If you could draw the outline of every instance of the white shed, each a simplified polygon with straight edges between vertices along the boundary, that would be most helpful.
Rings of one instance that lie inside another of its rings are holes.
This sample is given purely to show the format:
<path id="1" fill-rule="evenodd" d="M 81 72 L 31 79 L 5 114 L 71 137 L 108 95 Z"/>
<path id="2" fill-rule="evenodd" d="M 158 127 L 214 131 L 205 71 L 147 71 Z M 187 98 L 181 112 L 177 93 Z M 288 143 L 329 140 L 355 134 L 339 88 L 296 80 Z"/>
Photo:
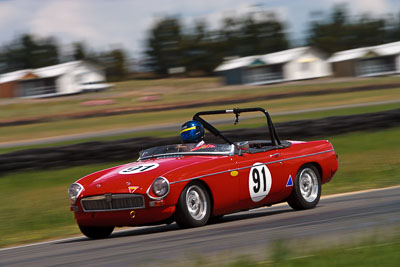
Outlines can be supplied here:
<path id="1" fill-rule="evenodd" d="M 373 76 L 388 75 L 400 73 L 400 41 L 381 45 L 347 50 L 334 53 L 328 60 L 332 65 L 335 76 L 339 77 L 344 76 L 353 76 L 366 77 Z"/>
<path id="2" fill-rule="evenodd" d="M 104 90 L 111 87 L 106 82 L 105 75 L 102 69 L 91 63 L 84 61 L 74 61 L 71 62 L 35 69 L 31 71 L 32 75 L 25 79 L 19 80 L 19 96 L 24 97 L 36 98 L 39 97 L 47 97 L 79 93 L 85 91 L 94 91 Z"/>
<path id="3" fill-rule="evenodd" d="M 21 70 L 7 73 L 3 74 L 0 74 L 0 98 L 12 98 L 18 96 L 18 81 L 22 79 L 28 75 L 33 71 L 29 69 L 25 69 L 27 70 Z"/>
<path id="4" fill-rule="evenodd" d="M 325 77 L 331 75 L 330 64 L 326 62 L 327 56 L 323 53 L 316 49 L 311 47 L 301 47 L 263 55 L 238 58 L 225 61 L 214 70 L 220 72 L 224 76 L 226 84 L 263 84 L 288 81 Z"/>

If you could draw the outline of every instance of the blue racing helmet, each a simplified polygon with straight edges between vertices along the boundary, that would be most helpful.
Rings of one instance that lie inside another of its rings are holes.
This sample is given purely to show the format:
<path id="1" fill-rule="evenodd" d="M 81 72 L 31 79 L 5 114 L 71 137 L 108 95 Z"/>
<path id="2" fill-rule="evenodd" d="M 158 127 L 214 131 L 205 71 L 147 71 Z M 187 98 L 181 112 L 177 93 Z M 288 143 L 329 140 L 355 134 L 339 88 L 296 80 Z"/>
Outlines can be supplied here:
<path id="1" fill-rule="evenodd" d="M 180 132 L 181 138 L 183 143 L 195 143 L 200 142 L 203 138 L 205 133 L 203 125 L 200 122 L 191 120 L 185 123 L 181 126 L 181 130 Z"/>

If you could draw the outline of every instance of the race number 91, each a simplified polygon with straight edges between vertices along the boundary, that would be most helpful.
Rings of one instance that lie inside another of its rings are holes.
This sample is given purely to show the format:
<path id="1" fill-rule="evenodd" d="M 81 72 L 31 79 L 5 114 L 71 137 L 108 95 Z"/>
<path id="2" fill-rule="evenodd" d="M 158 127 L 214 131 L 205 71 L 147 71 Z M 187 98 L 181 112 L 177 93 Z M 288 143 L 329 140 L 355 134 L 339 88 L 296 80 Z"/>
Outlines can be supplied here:
<path id="1" fill-rule="evenodd" d="M 253 202 L 258 202 L 265 198 L 268 194 L 271 188 L 272 181 L 270 172 L 266 165 L 264 165 L 261 163 L 255 163 L 251 169 L 249 175 L 249 190 L 251 198 Z"/>
<path id="2" fill-rule="evenodd" d="M 158 167 L 160 165 L 156 163 L 151 163 L 149 164 L 144 164 L 132 166 L 124 169 L 119 172 L 119 174 L 132 174 L 141 173 L 143 172 L 152 170 Z"/>

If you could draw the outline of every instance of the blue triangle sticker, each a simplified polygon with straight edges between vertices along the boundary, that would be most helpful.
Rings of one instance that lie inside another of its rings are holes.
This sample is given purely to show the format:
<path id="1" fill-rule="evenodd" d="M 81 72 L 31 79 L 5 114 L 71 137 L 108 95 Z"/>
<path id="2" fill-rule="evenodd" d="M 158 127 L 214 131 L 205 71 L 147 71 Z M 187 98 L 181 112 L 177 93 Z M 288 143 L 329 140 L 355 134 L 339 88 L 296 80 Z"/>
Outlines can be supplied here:
<path id="1" fill-rule="evenodd" d="M 290 174 L 286 185 L 286 187 L 294 186 L 293 185 L 293 183 L 291 175 Z"/>

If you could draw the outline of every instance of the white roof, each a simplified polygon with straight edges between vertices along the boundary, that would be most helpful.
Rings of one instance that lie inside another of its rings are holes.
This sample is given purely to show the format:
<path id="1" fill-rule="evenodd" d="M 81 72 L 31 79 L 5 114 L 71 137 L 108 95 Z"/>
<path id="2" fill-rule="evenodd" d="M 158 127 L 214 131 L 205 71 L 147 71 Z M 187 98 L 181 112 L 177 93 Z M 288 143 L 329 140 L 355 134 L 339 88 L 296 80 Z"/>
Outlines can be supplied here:
<path id="1" fill-rule="evenodd" d="M 73 62 L 69 62 L 41 68 L 35 69 L 28 69 L 11 72 L 3 74 L 0 75 L 0 83 L 4 83 L 19 80 L 23 78 L 26 74 L 31 73 L 41 78 L 56 77 L 64 74 L 71 70 L 75 69 L 80 63 L 81 65 L 83 61 L 71 61 Z"/>
<path id="2" fill-rule="evenodd" d="M 260 60 L 264 62 L 269 65 L 274 64 L 280 64 L 288 62 L 293 60 L 302 55 L 310 47 L 301 47 L 282 51 L 263 55 L 258 55 L 239 58 L 228 60 L 219 65 L 214 71 L 224 71 L 238 68 L 248 66 L 256 60 Z"/>
<path id="3" fill-rule="evenodd" d="M 396 42 L 376 46 L 374 50 L 375 50 L 377 54 L 384 56 L 389 55 L 393 55 L 400 54 L 400 41 Z"/>
<path id="4" fill-rule="evenodd" d="M 7 73 L 3 74 L 0 75 L 0 83 L 4 83 L 18 80 L 25 76 L 27 74 L 32 72 L 32 70 L 31 69 L 27 69 L 25 70 L 21 70 Z"/>
<path id="5" fill-rule="evenodd" d="M 75 68 L 80 64 L 83 62 L 81 61 L 71 61 L 73 62 L 69 62 L 55 65 L 46 67 L 39 68 L 34 70 L 33 73 L 38 76 L 42 78 L 53 77 L 62 75 Z"/>
<path id="6" fill-rule="evenodd" d="M 362 47 L 364 48 L 360 48 L 342 51 L 334 53 L 328 60 L 328 62 L 334 62 L 350 60 L 362 57 L 364 55 L 370 51 L 371 51 L 371 49 L 367 47 Z"/>
<path id="7" fill-rule="evenodd" d="M 215 69 L 215 71 L 223 71 L 231 69 L 234 69 L 246 66 L 250 64 L 256 60 L 258 58 L 260 58 L 260 56 L 250 56 L 246 57 L 236 58 L 234 59 L 228 60 L 224 62 Z"/>
<path id="8" fill-rule="evenodd" d="M 337 62 L 342 61 L 351 60 L 363 57 L 365 55 L 370 52 L 377 54 L 379 56 L 384 56 L 400 54 L 400 40 L 399 42 L 395 42 L 376 46 L 365 47 L 342 51 L 334 53 L 328 60 L 328 62 Z"/>
<path id="9" fill-rule="evenodd" d="M 298 47 L 300 48 L 296 48 L 282 51 L 273 53 L 267 54 L 261 57 L 261 60 L 267 63 L 268 64 L 280 64 L 288 62 L 294 60 L 303 54 L 310 47 Z"/>

